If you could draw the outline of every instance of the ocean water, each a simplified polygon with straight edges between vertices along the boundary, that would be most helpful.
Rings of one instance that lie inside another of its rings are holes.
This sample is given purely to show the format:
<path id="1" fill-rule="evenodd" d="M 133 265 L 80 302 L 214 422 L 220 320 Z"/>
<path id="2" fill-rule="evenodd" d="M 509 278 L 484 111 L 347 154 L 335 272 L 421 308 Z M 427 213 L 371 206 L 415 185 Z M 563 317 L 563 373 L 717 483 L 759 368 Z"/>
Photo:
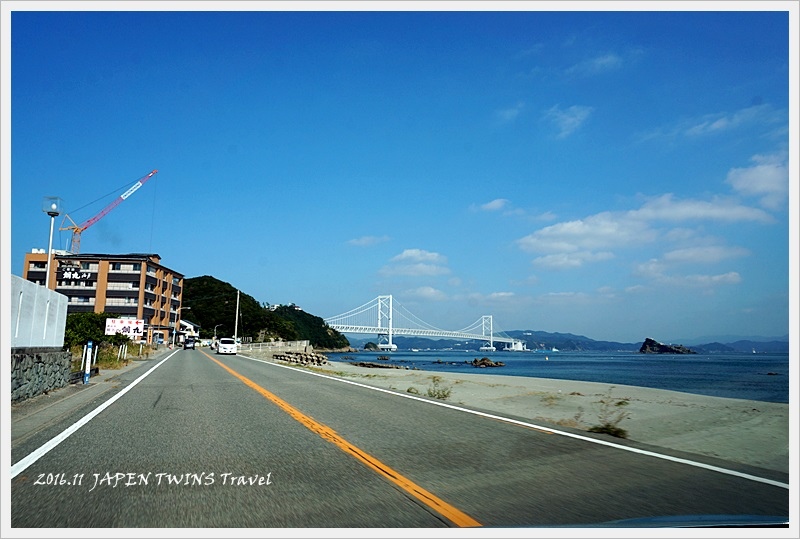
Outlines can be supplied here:
<path id="1" fill-rule="evenodd" d="M 790 390 L 789 355 L 781 353 L 668 355 L 640 354 L 636 352 L 512 352 L 450 351 L 422 350 L 418 352 L 399 350 L 394 352 L 366 352 L 325 354 L 330 361 L 388 363 L 411 369 L 459 373 L 508 375 L 584 381 L 655 388 L 710 396 L 782 403 L 788 403 Z M 487 357 L 495 362 L 503 362 L 505 367 L 477 368 L 471 364 L 473 359 Z M 389 359 L 377 359 L 387 355 Z"/>

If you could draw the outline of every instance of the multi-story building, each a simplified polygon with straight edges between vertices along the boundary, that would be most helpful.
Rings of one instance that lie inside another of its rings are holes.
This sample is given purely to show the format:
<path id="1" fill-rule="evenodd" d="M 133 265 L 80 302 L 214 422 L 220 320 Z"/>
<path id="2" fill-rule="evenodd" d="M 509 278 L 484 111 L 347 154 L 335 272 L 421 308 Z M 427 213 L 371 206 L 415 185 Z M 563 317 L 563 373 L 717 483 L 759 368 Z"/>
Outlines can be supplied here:
<path id="1" fill-rule="evenodd" d="M 158 254 L 73 254 L 66 251 L 54 251 L 50 269 L 49 288 L 68 297 L 67 314 L 81 312 L 110 313 L 123 318 L 144 320 L 145 331 L 143 337 L 149 343 L 174 341 L 174 333 L 179 331 L 182 305 L 183 275 L 162 265 Z M 47 254 L 44 249 L 34 249 L 25 256 L 23 279 L 45 286 L 47 282 Z"/>

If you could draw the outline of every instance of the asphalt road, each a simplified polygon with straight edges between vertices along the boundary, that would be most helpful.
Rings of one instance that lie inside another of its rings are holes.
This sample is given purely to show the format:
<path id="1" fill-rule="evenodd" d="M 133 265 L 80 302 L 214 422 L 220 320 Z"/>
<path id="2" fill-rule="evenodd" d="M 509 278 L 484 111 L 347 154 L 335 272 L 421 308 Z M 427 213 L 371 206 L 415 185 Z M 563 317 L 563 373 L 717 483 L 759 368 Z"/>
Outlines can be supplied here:
<path id="1" fill-rule="evenodd" d="M 67 397 L 28 413 L 21 407 L 12 419 L 11 527 L 183 528 L 202 527 L 257 528 L 386 528 L 599 526 L 612 521 L 656 517 L 711 515 L 789 516 L 788 475 L 689 455 L 665 454 L 656 448 L 568 429 L 543 427 L 403 393 L 395 393 L 273 362 L 238 356 L 218 356 L 208 349 L 173 351 L 81 389 L 73 388 Z"/>

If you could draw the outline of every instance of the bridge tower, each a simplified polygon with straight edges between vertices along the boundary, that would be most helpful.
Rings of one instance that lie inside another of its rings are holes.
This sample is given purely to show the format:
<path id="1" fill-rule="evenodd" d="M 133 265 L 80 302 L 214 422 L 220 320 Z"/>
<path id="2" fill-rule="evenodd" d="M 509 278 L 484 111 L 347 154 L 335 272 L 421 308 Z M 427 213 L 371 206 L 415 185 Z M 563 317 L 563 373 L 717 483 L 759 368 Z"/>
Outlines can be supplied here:
<path id="1" fill-rule="evenodd" d="M 485 345 L 480 348 L 481 351 L 495 351 L 493 332 L 493 315 L 483 315 L 481 322 L 482 330 L 482 334 L 484 337 L 488 336 L 488 345 Z"/>
<path id="2" fill-rule="evenodd" d="M 396 351 L 397 347 L 392 341 L 393 335 L 392 321 L 393 305 L 393 299 L 391 294 L 377 297 L 378 313 L 377 328 L 386 328 L 386 333 L 380 333 L 378 337 L 387 337 L 389 342 L 379 342 L 378 346 L 380 350 Z"/>

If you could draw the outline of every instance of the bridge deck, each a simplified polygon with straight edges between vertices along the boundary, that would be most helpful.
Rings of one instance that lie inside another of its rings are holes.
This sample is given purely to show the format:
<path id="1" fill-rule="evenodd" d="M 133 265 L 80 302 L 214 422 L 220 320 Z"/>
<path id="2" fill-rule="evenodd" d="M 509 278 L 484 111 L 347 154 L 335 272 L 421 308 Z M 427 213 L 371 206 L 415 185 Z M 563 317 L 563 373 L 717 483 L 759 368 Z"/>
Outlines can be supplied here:
<path id="1" fill-rule="evenodd" d="M 491 340 L 495 342 L 512 343 L 517 341 L 517 339 L 506 337 L 491 336 L 454 331 L 418 329 L 404 328 L 393 328 L 391 330 L 391 335 L 400 335 L 430 337 L 437 337 L 476 340 Z M 389 334 L 389 329 L 384 327 L 363 326 L 335 324 L 329 324 L 330 327 L 342 333 L 349 333 L 385 335 Z"/>

